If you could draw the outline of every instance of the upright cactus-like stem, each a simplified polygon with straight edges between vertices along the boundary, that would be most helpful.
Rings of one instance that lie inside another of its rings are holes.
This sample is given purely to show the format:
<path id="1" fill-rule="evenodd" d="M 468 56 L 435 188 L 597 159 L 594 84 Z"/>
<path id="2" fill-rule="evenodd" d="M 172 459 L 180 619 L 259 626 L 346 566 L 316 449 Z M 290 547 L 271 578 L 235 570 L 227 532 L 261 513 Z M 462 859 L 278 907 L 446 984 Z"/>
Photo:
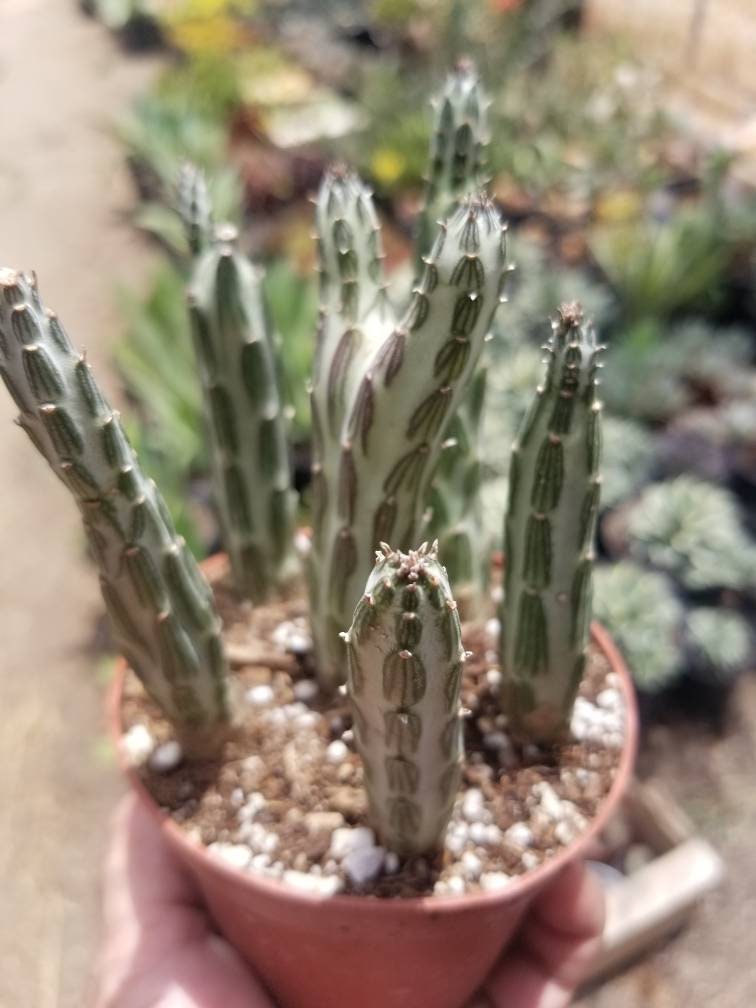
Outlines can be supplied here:
<path id="1" fill-rule="evenodd" d="M 441 91 L 432 101 L 434 112 L 434 123 L 431 139 L 424 201 L 418 224 L 418 261 L 421 267 L 422 257 L 428 254 L 434 240 L 439 221 L 447 218 L 459 200 L 482 187 L 484 183 L 483 175 L 489 132 L 487 112 L 490 102 L 482 88 L 475 66 L 469 59 L 460 59 L 453 72 L 449 74 Z"/>
<path id="2" fill-rule="evenodd" d="M 515 736 L 544 745 L 567 738 L 575 695 L 585 668 L 587 642 L 591 613 L 591 588 L 595 527 L 600 495 L 600 404 L 596 397 L 596 376 L 601 348 L 577 304 L 562 306 L 546 350 L 549 356 L 545 378 L 513 446 L 510 474 L 510 494 L 505 529 L 505 589 L 502 612 L 503 707 Z"/>
<path id="3" fill-rule="evenodd" d="M 481 487 L 481 423 L 486 381 L 484 360 L 480 358 L 475 374 L 462 396 L 447 433 L 429 496 L 429 525 L 422 535 L 439 539 L 439 555 L 446 568 L 463 612 L 471 617 L 480 616 L 484 609 L 484 594 L 489 578 L 490 549 L 481 533 L 483 522 Z M 487 109 L 489 105 L 473 63 L 463 58 L 448 77 L 441 92 L 433 101 L 435 116 L 430 148 L 425 198 L 418 225 L 418 253 L 421 259 L 429 250 L 438 220 L 446 218 L 458 201 L 481 187 L 485 153 L 489 138 Z"/>
<path id="4" fill-rule="evenodd" d="M 85 356 L 75 352 L 56 316 L 42 305 L 34 278 L 5 268 L 0 271 L 0 373 L 20 412 L 18 423 L 76 499 L 92 551 L 99 568 L 102 592 L 119 646 L 152 697 L 175 726 L 188 748 L 204 753 L 219 743 L 229 720 L 229 706 L 219 622 L 207 584 L 174 528 L 164 502 L 153 482 L 144 475 L 117 418 L 96 384 Z"/>
<path id="5" fill-rule="evenodd" d="M 344 665 L 339 633 L 346 626 L 370 570 L 376 544 L 390 538 L 403 550 L 415 543 L 424 520 L 429 482 L 438 458 L 446 428 L 475 369 L 499 301 L 505 264 L 505 243 L 501 219 L 491 203 L 482 197 L 468 200 L 441 229 L 403 319 L 370 356 L 361 359 L 359 373 L 353 376 L 348 405 L 342 410 L 342 424 L 329 428 L 315 388 L 313 402 L 316 454 L 314 525 L 314 562 L 312 566 L 312 606 L 319 670 L 327 686 L 344 681 Z M 327 469 L 320 462 L 338 452 L 338 460 Z"/>
<path id="6" fill-rule="evenodd" d="M 372 821 L 382 845 L 405 856 L 434 852 L 441 846 L 460 780 L 462 745 L 459 694 L 465 657 L 458 614 L 444 569 L 439 563 L 435 544 L 430 549 L 425 545 L 404 555 L 383 545 L 345 638 L 348 661 L 348 694 L 354 718 L 355 740 L 363 761 Z"/>
<path id="7" fill-rule="evenodd" d="M 439 463 L 433 477 L 428 504 L 428 523 L 422 534 L 438 540 L 440 557 L 455 591 L 463 618 L 475 618 L 484 613 L 490 574 L 491 548 L 485 537 L 481 494 L 482 478 L 481 418 L 485 402 L 486 368 L 479 364 L 456 414 L 452 419 L 441 447 Z"/>
<path id="8" fill-rule="evenodd" d="M 265 602 L 293 573 L 292 541 L 294 510 L 284 412 L 278 383 L 272 336 L 262 297 L 260 272 L 236 250 L 234 229 L 225 228 L 196 264 L 189 294 L 189 307 L 211 441 L 215 491 L 224 545 L 230 557 L 233 579 L 238 591 L 255 602 Z"/>

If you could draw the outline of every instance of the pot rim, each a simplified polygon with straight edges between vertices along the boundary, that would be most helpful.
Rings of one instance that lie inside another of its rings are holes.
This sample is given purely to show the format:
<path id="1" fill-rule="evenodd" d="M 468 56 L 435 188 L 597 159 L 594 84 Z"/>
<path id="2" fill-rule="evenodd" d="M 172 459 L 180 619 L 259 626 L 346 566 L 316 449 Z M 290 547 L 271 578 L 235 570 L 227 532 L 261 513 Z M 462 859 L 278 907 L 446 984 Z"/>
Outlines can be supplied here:
<path id="1" fill-rule="evenodd" d="M 237 886 L 240 894 L 246 891 L 252 899 L 259 891 L 274 899 L 296 903 L 308 908 L 318 905 L 353 913 L 360 906 L 376 914 L 395 915 L 399 909 L 412 917 L 429 913 L 446 915 L 518 900 L 527 896 L 581 855 L 602 830 L 618 806 L 632 772 L 637 747 L 639 727 L 637 705 L 630 675 L 624 660 L 606 630 L 594 621 L 591 626 L 591 639 L 604 654 L 613 672 L 618 674 L 625 707 L 624 743 L 612 785 L 586 830 L 555 856 L 547 860 L 536 868 L 514 878 L 500 889 L 489 892 L 443 896 L 424 895 L 394 899 L 379 899 L 368 895 L 348 894 L 325 896 L 300 891 L 280 881 L 237 869 L 212 856 L 205 846 L 191 839 L 170 816 L 162 811 L 144 784 L 136 768 L 129 764 L 121 739 L 122 735 L 121 704 L 124 680 L 128 667 L 124 658 L 119 658 L 108 702 L 108 721 L 115 742 L 118 762 L 134 790 L 156 819 L 167 842 L 181 851 L 185 859 L 196 862 L 203 873 L 214 874 Z"/>

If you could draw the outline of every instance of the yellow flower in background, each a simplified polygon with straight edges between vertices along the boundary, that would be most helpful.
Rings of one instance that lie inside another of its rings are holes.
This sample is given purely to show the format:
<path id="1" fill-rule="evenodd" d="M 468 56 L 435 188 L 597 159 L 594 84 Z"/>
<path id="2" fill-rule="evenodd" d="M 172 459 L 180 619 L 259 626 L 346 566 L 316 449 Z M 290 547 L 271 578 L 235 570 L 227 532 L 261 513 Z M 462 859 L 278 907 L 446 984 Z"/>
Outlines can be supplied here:
<path id="1" fill-rule="evenodd" d="M 375 152 L 371 161 L 371 172 L 376 180 L 387 186 L 396 183 L 404 172 L 407 162 L 400 152 L 391 148 L 380 148 Z"/>
<path id="2" fill-rule="evenodd" d="M 148 12 L 159 21 L 165 25 L 175 24 L 186 20 L 210 19 L 222 15 L 240 14 L 249 16 L 255 13 L 258 6 L 257 0 L 151 0 L 148 4 Z"/>
<path id="3" fill-rule="evenodd" d="M 596 216 L 599 221 L 606 223 L 621 223 L 635 220 L 639 218 L 643 210 L 643 201 L 639 193 L 633 190 L 626 189 L 603 194 L 597 201 L 595 209 Z"/>
<path id="4" fill-rule="evenodd" d="M 189 54 L 195 55 L 230 52 L 241 47 L 246 39 L 246 33 L 243 27 L 232 17 L 225 15 L 219 15 L 212 18 L 202 19 L 186 20 L 166 25 L 166 33 L 170 42 L 177 48 Z"/>

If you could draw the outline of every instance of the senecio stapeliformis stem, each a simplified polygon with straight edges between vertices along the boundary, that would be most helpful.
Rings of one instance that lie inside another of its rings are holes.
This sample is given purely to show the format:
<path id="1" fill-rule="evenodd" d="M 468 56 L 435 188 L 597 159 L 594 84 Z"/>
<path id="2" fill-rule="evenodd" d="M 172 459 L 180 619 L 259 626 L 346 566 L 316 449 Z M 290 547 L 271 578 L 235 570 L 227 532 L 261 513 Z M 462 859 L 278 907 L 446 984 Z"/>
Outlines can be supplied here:
<path id="1" fill-rule="evenodd" d="M 421 535 L 439 540 L 439 555 L 446 569 L 462 611 L 474 619 L 485 614 L 492 548 L 482 531 L 484 527 L 481 488 L 481 423 L 486 393 L 486 364 L 482 355 L 446 431 L 427 503 L 428 522 Z M 418 248 L 421 256 L 427 254 L 439 219 L 445 218 L 458 200 L 481 187 L 489 132 L 487 110 L 490 105 L 472 61 L 462 59 L 449 75 L 439 95 L 433 99 L 434 123 L 429 154 L 426 190 L 418 228 Z"/>
<path id="2" fill-rule="evenodd" d="M 345 670 L 340 633 L 347 624 L 371 568 L 376 544 L 391 537 L 399 549 L 412 548 L 424 523 L 429 486 L 447 427 L 475 370 L 501 296 L 506 254 L 504 231 L 498 212 L 484 195 L 470 197 L 442 224 L 402 319 L 393 321 L 383 294 L 377 224 L 369 195 L 354 176 L 330 173 L 318 198 L 318 227 L 321 251 L 324 307 L 312 391 L 313 435 L 313 547 L 311 561 L 311 606 L 319 672 L 326 687 L 343 682 Z"/>
<path id="3" fill-rule="evenodd" d="M 505 526 L 505 587 L 501 613 L 503 682 L 502 704 L 514 736 L 541 744 L 551 744 L 567 737 L 573 703 L 584 670 L 591 611 L 591 591 L 595 528 L 600 496 L 600 431 L 601 405 L 596 397 L 598 358 L 602 349 L 577 305 L 563 305 L 545 349 L 548 355 L 545 377 L 513 446 L 511 466 L 508 511 Z"/>
<path id="4" fill-rule="evenodd" d="M 355 610 L 352 625 L 344 637 L 348 659 L 347 689 L 354 720 L 355 741 L 362 758 L 372 821 L 383 846 L 402 855 L 424 854 L 440 848 L 460 781 L 462 746 L 459 693 L 465 658 L 458 613 L 444 568 L 439 563 L 436 543 L 404 554 L 382 544 L 363 596 Z"/>
<path id="5" fill-rule="evenodd" d="M 101 588 L 118 645 L 150 695 L 173 723 L 188 750 L 206 751 L 214 747 L 229 719 L 226 668 L 220 637 L 220 622 L 213 605 L 210 590 L 182 539 L 177 535 L 164 502 L 154 483 L 145 476 L 118 420 L 96 383 L 85 356 L 75 351 L 56 316 L 42 305 L 34 277 L 0 268 L 0 373 L 20 412 L 18 423 L 76 499 L 93 556 L 99 568 Z"/>
<path id="6" fill-rule="evenodd" d="M 292 489 L 285 416 L 279 386 L 274 338 L 261 287 L 262 272 L 236 250 L 236 231 L 227 225 L 211 237 L 207 196 L 201 176 L 187 166 L 182 172 L 179 187 L 180 203 L 189 243 L 197 253 L 188 298 L 194 344 L 197 357 L 211 447 L 214 490 L 224 545 L 230 559 L 233 582 L 239 593 L 257 603 L 266 602 L 294 574 L 293 539 L 295 496 Z"/>
<path id="7" fill-rule="evenodd" d="M 462 58 L 448 76 L 439 94 L 432 99 L 434 118 L 430 144 L 425 192 L 418 225 L 418 261 L 422 269 L 422 257 L 428 253 L 435 238 L 438 221 L 446 219 L 460 199 L 484 186 L 484 168 L 489 137 L 488 110 L 490 103 L 472 61 Z"/>

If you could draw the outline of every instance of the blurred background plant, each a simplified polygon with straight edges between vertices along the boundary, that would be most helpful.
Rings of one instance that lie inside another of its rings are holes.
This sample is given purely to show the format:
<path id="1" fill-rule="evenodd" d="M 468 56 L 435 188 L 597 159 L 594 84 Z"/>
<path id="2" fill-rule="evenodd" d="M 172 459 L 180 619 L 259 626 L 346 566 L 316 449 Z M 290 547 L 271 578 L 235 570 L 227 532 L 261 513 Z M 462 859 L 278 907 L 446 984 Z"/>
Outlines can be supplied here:
<path id="1" fill-rule="evenodd" d="M 130 407 L 130 427 L 150 469 L 166 489 L 188 540 L 210 549 L 216 530 L 207 506 L 206 465 L 183 303 L 186 246 L 172 205 L 180 163 L 191 158 L 208 172 L 216 218 L 235 222 L 245 247 L 266 263 L 266 295 L 283 350 L 284 379 L 300 487 L 306 479 L 309 448 L 307 384 L 317 309 L 308 199 L 329 159 L 351 160 L 374 187 L 383 224 L 388 269 L 398 275 L 413 269 L 408 247 L 419 203 L 430 125 L 428 97 L 458 56 L 476 60 L 492 101 L 489 164 L 493 190 L 511 224 L 511 258 L 517 266 L 489 348 L 483 500 L 499 499 L 507 479 L 509 448 L 540 367 L 549 314 L 564 300 L 580 300 L 609 346 L 603 389 L 606 410 L 601 562 L 596 580 L 596 613 L 616 635 L 644 692 L 661 694 L 682 682 L 726 685 L 752 661 L 756 543 L 756 371 L 754 367 L 756 200 L 737 180 L 732 158 L 693 142 L 681 124 L 662 112 L 660 77 L 635 59 L 626 43 L 582 32 L 579 0 L 343 0 L 325 5 L 307 0 L 88 0 L 87 6 L 129 42 L 146 21 L 165 49 L 165 68 L 119 129 L 141 198 L 134 221 L 161 243 L 167 257 L 144 296 L 122 295 L 125 331 L 117 356 Z M 498 510 L 484 507 L 490 541 L 500 541 Z"/>

